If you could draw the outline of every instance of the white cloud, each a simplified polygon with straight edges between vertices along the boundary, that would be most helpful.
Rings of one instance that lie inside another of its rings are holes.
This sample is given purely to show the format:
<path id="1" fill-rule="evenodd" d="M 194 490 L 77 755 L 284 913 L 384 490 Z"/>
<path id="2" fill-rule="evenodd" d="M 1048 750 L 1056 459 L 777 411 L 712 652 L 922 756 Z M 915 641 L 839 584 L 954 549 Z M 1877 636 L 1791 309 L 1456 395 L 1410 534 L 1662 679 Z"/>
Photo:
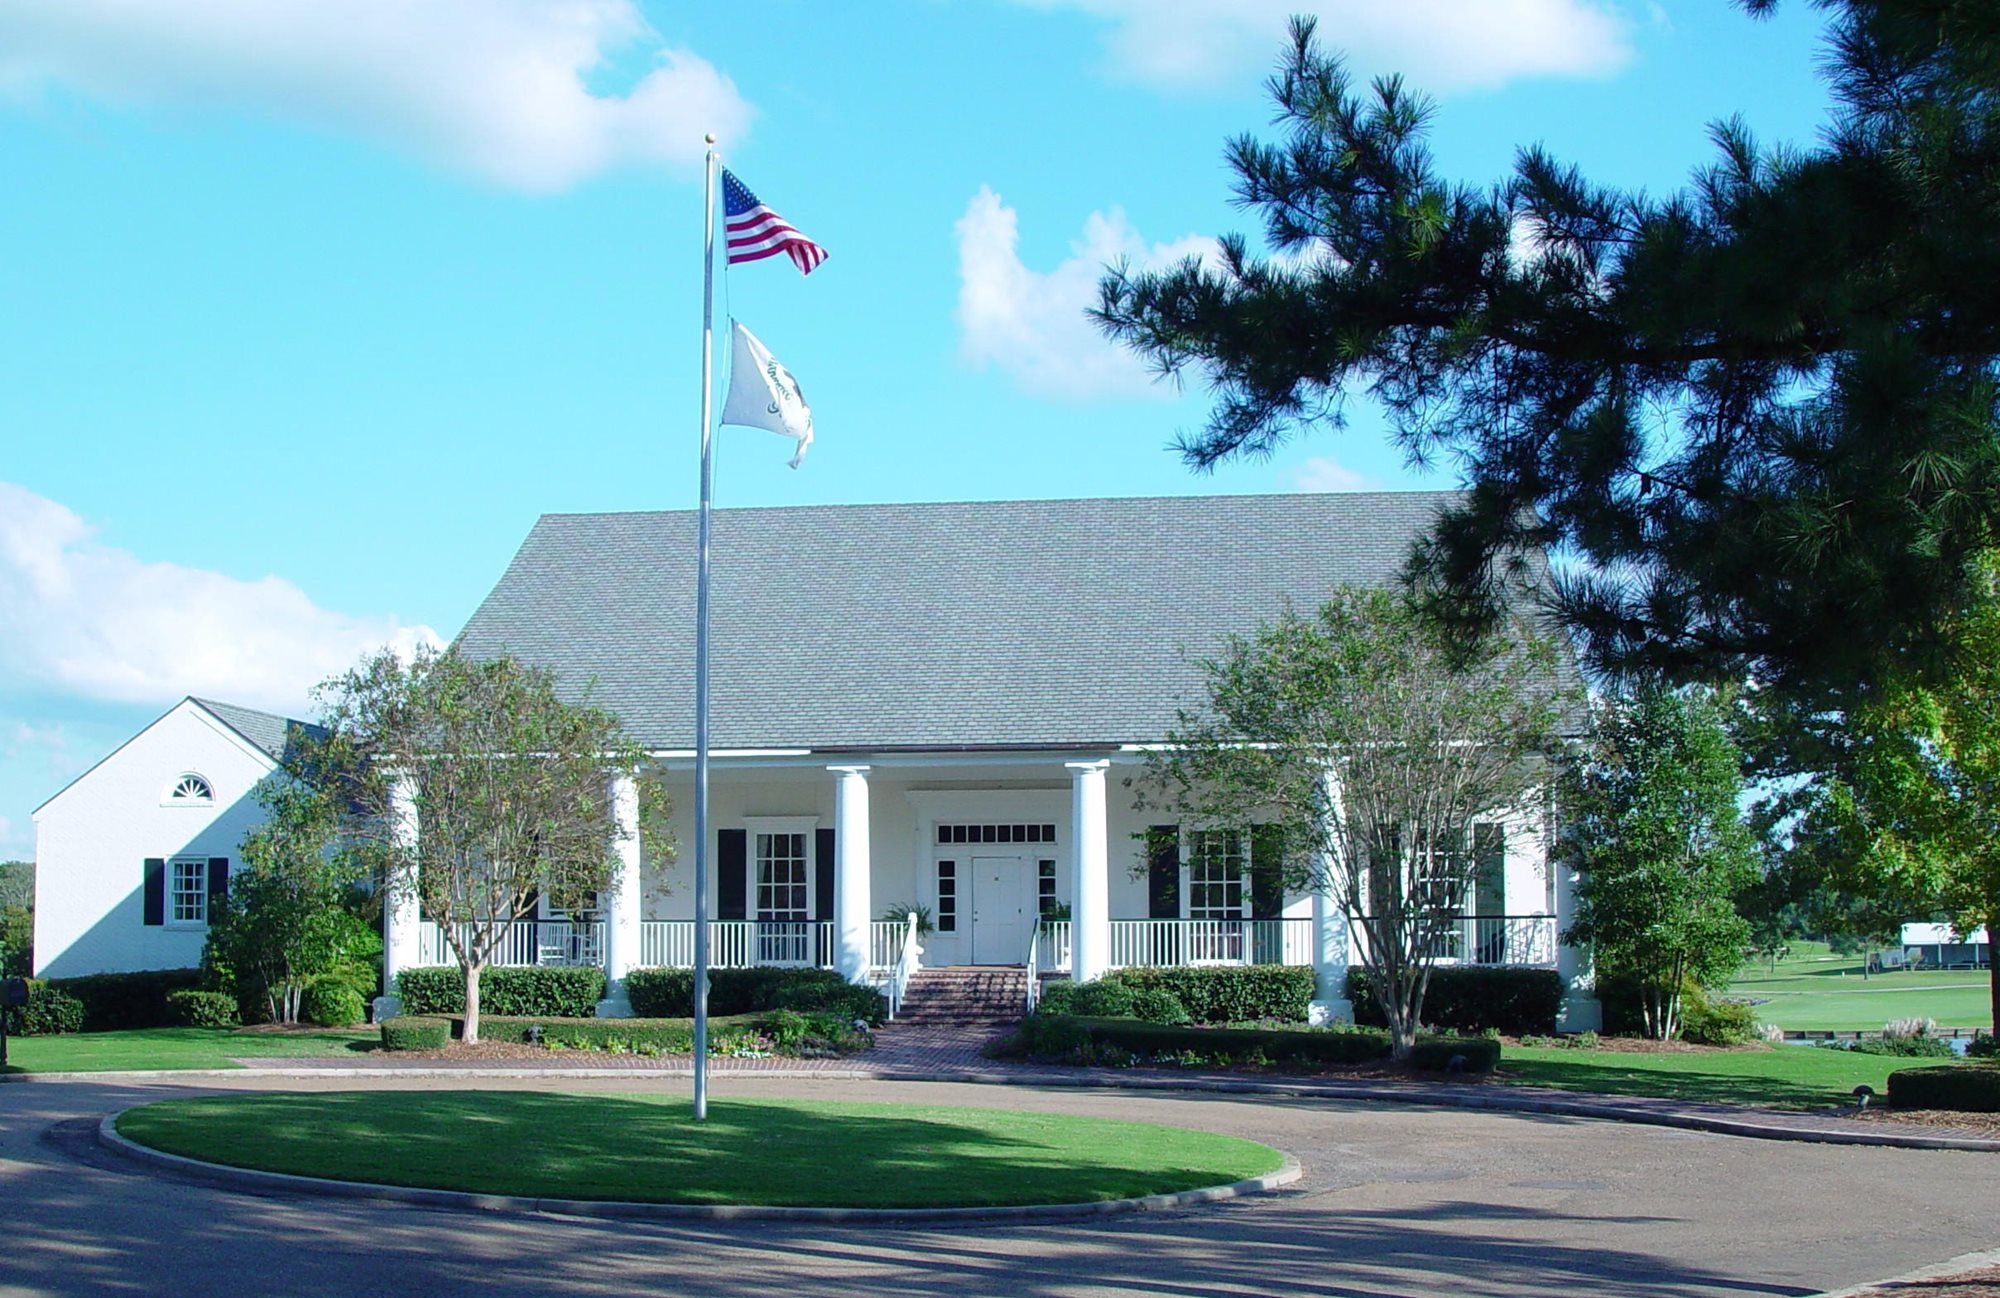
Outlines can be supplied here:
<path id="1" fill-rule="evenodd" d="M 1348 492 L 1381 490 L 1384 484 L 1373 477 L 1351 468 L 1330 457 L 1310 457 L 1291 470 L 1292 481 L 1299 490 L 1310 492 Z"/>
<path id="2" fill-rule="evenodd" d="M 78 0 L 9 0 L 0 6 L 0 93 L 30 99 L 59 86 L 114 103 L 243 109 L 359 135 L 517 189 L 554 190 L 621 164 L 690 163 L 701 158 L 705 130 L 729 139 L 745 131 L 753 112 L 727 77 L 690 51 L 663 46 L 631 0 Z M 593 93 L 585 76 L 602 71 L 614 50 L 646 51 L 654 65 L 623 94 Z"/>
<path id="3" fill-rule="evenodd" d="M 1313 4 L 1295 0 L 1017 0 L 1036 7 L 1080 10 L 1111 24 L 1105 39 L 1115 73 L 1168 89 L 1229 85 L 1272 66 L 1284 46 L 1287 17 L 1296 12 L 1316 14 L 1322 39 L 1367 74 L 1402 72 L 1416 88 L 1434 92 L 1491 88 L 1525 76 L 1602 76 L 1618 70 L 1630 59 L 1629 21 L 1606 0 L 1342 0 Z"/>
<path id="4" fill-rule="evenodd" d="M 959 319 L 962 355 L 973 364 L 996 366 L 1024 389 L 1040 395 L 1072 400 L 1127 396 L 1171 397 L 1177 391 L 1171 383 L 1157 380 L 1140 359 L 1110 343 L 1083 314 L 1098 298 L 1097 285 L 1106 265 L 1124 257 L 1139 269 L 1154 269 L 1215 252 L 1214 240 L 1193 234 L 1166 244 L 1147 244 L 1120 211 L 1091 213 L 1080 239 L 1071 244 L 1071 256 L 1047 272 L 1028 268 L 1018 254 L 1018 213 L 983 185 L 955 227 L 960 261 Z"/>
<path id="5" fill-rule="evenodd" d="M 252 581 L 166 562 L 151 562 L 92 540 L 93 529 L 69 509 L 17 485 L 0 482 L 0 679 L 110 701 L 164 703 L 191 693 L 295 714 L 306 705 L 310 687 L 379 647 L 442 643 L 433 629 L 388 618 L 360 618 L 320 608 L 297 586 L 274 576 Z M 11 738 L 15 744 L 47 739 L 23 725 Z"/>

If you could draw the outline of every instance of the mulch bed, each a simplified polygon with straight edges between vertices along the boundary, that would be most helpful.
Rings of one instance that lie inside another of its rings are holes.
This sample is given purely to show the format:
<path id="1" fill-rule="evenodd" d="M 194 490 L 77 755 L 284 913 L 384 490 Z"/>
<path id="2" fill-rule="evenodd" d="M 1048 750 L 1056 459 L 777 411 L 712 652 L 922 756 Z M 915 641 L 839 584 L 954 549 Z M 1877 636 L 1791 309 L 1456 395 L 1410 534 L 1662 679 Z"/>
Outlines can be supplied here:
<path id="1" fill-rule="evenodd" d="M 1921 1295 L 1925 1298 L 2000 1298 L 2000 1267 L 1990 1267 L 1947 1277 L 1890 1283 L 1861 1291 L 1870 1298 L 1891 1298 L 1896 1295 Z"/>
<path id="2" fill-rule="evenodd" d="M 1863 1110 L 1847 1110 L 1841 1116 L 1858 1121 L 1927 1128 L 1941 1135 L 1965 1135 L 2000 1140 L 2000 1114 L 1941 1110 L 1900 1110 L 1892 1108 L 1872 1106 Z"/>

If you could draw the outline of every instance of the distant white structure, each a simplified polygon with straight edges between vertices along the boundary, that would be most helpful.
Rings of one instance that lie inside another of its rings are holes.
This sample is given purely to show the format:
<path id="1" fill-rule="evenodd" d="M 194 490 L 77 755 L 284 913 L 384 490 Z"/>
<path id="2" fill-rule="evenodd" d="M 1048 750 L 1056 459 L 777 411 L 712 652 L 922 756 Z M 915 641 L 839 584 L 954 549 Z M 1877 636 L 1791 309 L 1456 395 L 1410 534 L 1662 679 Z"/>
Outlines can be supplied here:
<path id="1" fill-rule="evenodd" d="M 1905 963 L 1920 963 L 1936 967 L 1988 967 L 1992 961 L 1990 937 L 1983 926 L 1960 936 L 1948 923 L 1905 923 L 1901 930 L 1902 953 Z"/>

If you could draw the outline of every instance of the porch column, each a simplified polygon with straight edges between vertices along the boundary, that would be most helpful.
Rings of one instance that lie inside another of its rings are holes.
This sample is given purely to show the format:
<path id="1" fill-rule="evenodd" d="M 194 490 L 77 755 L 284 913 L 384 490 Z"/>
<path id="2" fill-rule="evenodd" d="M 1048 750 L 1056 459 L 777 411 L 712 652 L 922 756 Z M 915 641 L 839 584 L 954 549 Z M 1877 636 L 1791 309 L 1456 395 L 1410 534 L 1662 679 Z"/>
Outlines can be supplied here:
<path id="1" fill-rule="evenodd" d="M 641 884 L 642 847 L 639 836 L 638 793 L 635 777 L 620 773 L 609 780 L 609 799 L 613 821 L 615 866 L 601 905 L 604 933 L 602 957 L 607 981 L 605 998 L 597 1004 L 596 1015 L 601 1018 L 632 1017 L 634 1012 L 625 988 L 626 975 L 640 962 L 642 893 Z"/>
<path id="2" fill-rule="evenodd" d="M 836 968 L 853 983 L 867 983 L 872 973 L 869 812 L 868 765 L 828 767 L 838 777 L 835 805 L 834 952 Z"/>
<path id="3" fill-rule="evenodd" d="M 1563 996 L 1558 1010 L 1557 1029 L 1561 1032 L 1597 1031 L 1602 1029 L 1602 1008 L 1595 995 L 1593 954 L 1588 947 L 1559 944 L 1557 950 L 1557 968 L 1563 984 Z M 1574 916 L 1576 888 L 1581 876 L 1552 859 L 1548 865 L 1554 872 L 1558 934 L 1572 922 Z"/>
<path id="4" fill-rule="evenodd" d="M 1073 889 L 1072 977 L 1078 984 L 1100 978 L 1109 970 L 1108 858 L 1105 778 L 1109 761 L 1065 762 L 1072 778 Z"/>
<path id="5" fill-rule="evenodd" d="M 1354 1007 L 1347 994 L 1346 983 L 1353 956 L 1349 919 L 1342 900 L 1339 853 L 1343 849 L 1337 837 L 1340 782 L 1337 768 L 1330 764 L 1322 779 L 1326 838 L 1324 850 L 1315 865 L 1314 889 L 1312 894 L 1313 956 L 1316 983 L 1314 996 L 1309 1006 L 1309 1019 L 1315 1026 L 1337 1021 L 1354 1021 Z"/>
<path id="6" fill-rule="evenodd" d="M 383 995 L 374 1000 L 373 1011 L 376 1022 L 402 1013 L 403 1001 L 396 991 L 396 977 L 402 970 L 419 964 L 421 913 L 414 862 L 419 844 L 416 778 L 404 772 L 393 776 L 390 807 L 391 830 L 398 853 L 410 864 L 385 883 L 383 915 Z"/>

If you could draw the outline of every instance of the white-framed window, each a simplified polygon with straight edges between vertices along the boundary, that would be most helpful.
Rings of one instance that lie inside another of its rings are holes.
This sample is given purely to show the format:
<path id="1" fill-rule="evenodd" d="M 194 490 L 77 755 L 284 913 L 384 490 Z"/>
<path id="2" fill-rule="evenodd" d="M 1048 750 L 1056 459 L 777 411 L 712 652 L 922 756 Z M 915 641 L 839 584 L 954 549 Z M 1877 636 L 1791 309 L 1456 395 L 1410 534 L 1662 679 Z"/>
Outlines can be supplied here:
<path id="1" fill-rule="evenodd" d="M 1190 832 L 1188 842 L 1188 918 L 1202 920 L 1239 920 L 1245 917 L 1246 889 L 1250 865 L 1248 835 L 1239 830 L 1199 830 Z"/>
<path id="2" fill-rule="evenodd" d="M 957 928 L 958 903 L 956 862 L 952 859 L 941 859 L 936 862 L 937 887 L 936 895 L 935 927 L 939 933 L 954 933 Z"/>
<path id="3" fill-rule="evenodd" d="M 195 926 L 207 924 L 208 876 L 209 864 L 207 858 L 174 858 L 169 865 L 167 908 L 167 923 L 174 925 Z"/>
<path id="4" fill-rule="evenodd" d="M 162 798 L 162 804 L 169 806 L 205 806 L 214 804 L 213 787 L 206 777 L 194 772 L 183 772 L 171 782 Z"/>
<path id="5" fill-rule="evenodd" d="M 759 832 L 754 835 L 754 853 L 756 886 L 755 911 L 759 922 L 786 923 L 805 923 L 811 919 L 807 834 L 800 832 Z"/>

